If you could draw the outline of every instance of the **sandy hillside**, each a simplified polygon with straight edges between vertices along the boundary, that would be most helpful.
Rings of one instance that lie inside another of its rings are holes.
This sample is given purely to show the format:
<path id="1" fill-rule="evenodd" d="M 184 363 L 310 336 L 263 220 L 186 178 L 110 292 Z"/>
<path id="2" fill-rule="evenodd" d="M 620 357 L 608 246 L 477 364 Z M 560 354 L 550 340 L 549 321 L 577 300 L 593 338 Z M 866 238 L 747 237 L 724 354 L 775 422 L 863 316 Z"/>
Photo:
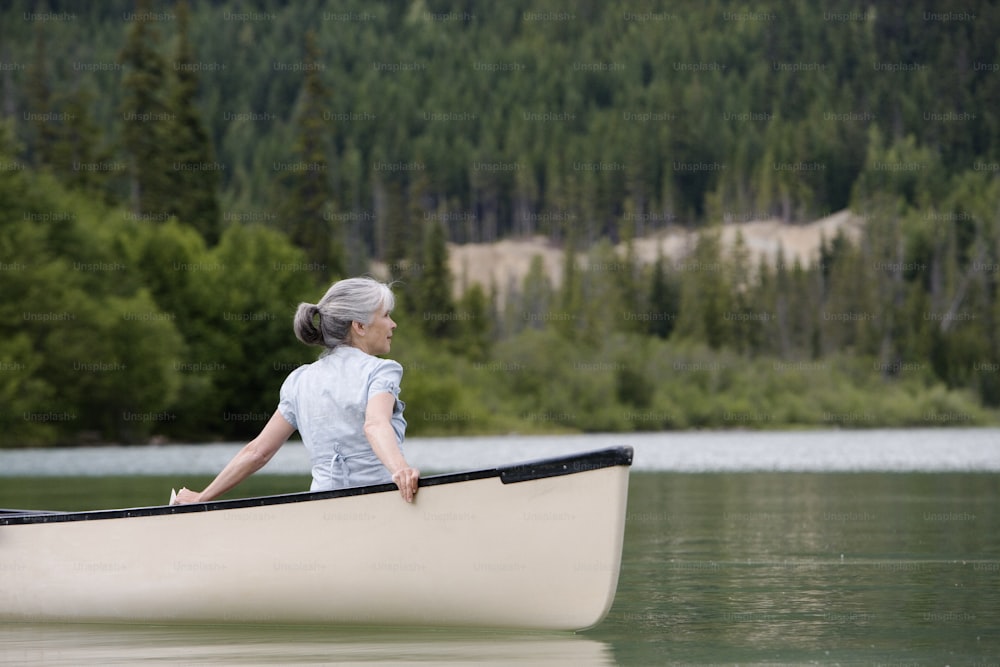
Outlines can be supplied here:
<path id="1" fill-rule="evenodd" d="M 501 300 L 511 285 L 519 286 L 534 257 L 539 255 L 554 287 L 560 284 L 563 265 L 563 251 L 541 236 L 525 239 L 511 239 L 489 244 L 449 244 L 450 267 L 458 293 L 477 281 L 488 291 L 495 284 Z M 850 238 L 856 238 L 861 228 L 861 220 L 846 210 L 807 224 L 788 225 L 776 219 L 723 224 L 721 230 L 724 247 L 730 248 L 740 233 L 751 256 L 751 265 L 756 265 L 762 257 L 773 265 L 781 248 L 787 265 L 798 258 L 804 266 L 816 260 L 823 239 L 832 239 L 840 229 Z M 665 257 L 676 263 L 682 262 L 695 246 L 699 233 L 675 228 L 637 239 L 634 244 L 636 257 L 641 264 L 655 261 L 661 248 Z M 580 254 L 577 265 L 586 269 L 585 255 Z M 624 248 L 620 246 L 616 249 L 624 257 Z"/>

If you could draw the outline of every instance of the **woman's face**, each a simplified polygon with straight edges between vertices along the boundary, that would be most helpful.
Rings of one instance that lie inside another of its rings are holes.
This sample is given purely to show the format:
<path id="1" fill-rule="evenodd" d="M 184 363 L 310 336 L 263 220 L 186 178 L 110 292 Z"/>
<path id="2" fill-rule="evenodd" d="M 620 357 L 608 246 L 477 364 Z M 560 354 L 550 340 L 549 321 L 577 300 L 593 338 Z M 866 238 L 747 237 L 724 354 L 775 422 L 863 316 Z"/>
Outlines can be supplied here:
<path id="1" fill-rule="evenodd" d="M 397 325 L 391 318 L 388 310 L 379 309 L 373 315 L 372 320 L 368 325 L 364 325 L 362 329 L 362 335 L 354 337 L 359 348 L 371 355 L 386 355 L 390 350 L 393 332 Z"/>

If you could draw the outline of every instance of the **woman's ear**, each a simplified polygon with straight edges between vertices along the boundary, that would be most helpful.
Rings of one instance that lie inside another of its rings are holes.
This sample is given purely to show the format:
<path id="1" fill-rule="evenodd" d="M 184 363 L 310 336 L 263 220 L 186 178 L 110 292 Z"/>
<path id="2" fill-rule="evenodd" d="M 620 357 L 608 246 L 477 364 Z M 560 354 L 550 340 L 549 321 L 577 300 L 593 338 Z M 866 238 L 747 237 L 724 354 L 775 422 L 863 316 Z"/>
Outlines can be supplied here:
<path id="1" fill-rule="evenodd" d="M 365 325 L 362 323 L 357 321 L 353 321 L 351 326 L 352 332 L 358 335 L 365 336 Z"/>

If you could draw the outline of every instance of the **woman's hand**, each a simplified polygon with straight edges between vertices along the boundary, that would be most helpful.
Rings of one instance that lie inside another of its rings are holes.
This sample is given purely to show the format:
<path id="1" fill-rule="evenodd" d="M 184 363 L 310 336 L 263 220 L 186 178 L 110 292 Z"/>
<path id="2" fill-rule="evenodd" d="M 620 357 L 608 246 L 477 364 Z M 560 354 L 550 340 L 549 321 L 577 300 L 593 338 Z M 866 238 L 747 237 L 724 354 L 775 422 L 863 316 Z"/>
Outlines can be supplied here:
<path id="1" fill-rule="evenodd" d="M 419 471 L 410 467 L 406 467 L 399 470 L 392 475 L 392 479 L 399 489 L 403 498 L 407 502 L 412 502 L 418 490 Z"/>
<path id="2" fill-rule="evenodd" d="M 201 493 L 186 489 L 187 488 L 182 488 L 176 495 L 172 504 L 185 504 L 199 502 L 201 501 Z"/>

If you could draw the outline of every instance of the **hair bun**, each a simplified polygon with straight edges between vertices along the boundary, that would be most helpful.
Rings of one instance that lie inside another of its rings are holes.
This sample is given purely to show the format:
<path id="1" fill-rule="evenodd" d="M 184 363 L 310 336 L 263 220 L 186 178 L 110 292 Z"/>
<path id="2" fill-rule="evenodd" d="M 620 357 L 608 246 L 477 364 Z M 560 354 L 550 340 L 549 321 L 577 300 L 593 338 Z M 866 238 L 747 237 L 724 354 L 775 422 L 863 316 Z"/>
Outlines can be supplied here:
<path id="1" fill-rule="evenodd" d="M 321 326 L 318 325 L 316 319 L 320 313 L 318 304 L 300 303 L 296 312 L 293 324 L 294 331 L 298 339 L 302 342 L 309 345 L 324 345 L 324 341 Z"/>

